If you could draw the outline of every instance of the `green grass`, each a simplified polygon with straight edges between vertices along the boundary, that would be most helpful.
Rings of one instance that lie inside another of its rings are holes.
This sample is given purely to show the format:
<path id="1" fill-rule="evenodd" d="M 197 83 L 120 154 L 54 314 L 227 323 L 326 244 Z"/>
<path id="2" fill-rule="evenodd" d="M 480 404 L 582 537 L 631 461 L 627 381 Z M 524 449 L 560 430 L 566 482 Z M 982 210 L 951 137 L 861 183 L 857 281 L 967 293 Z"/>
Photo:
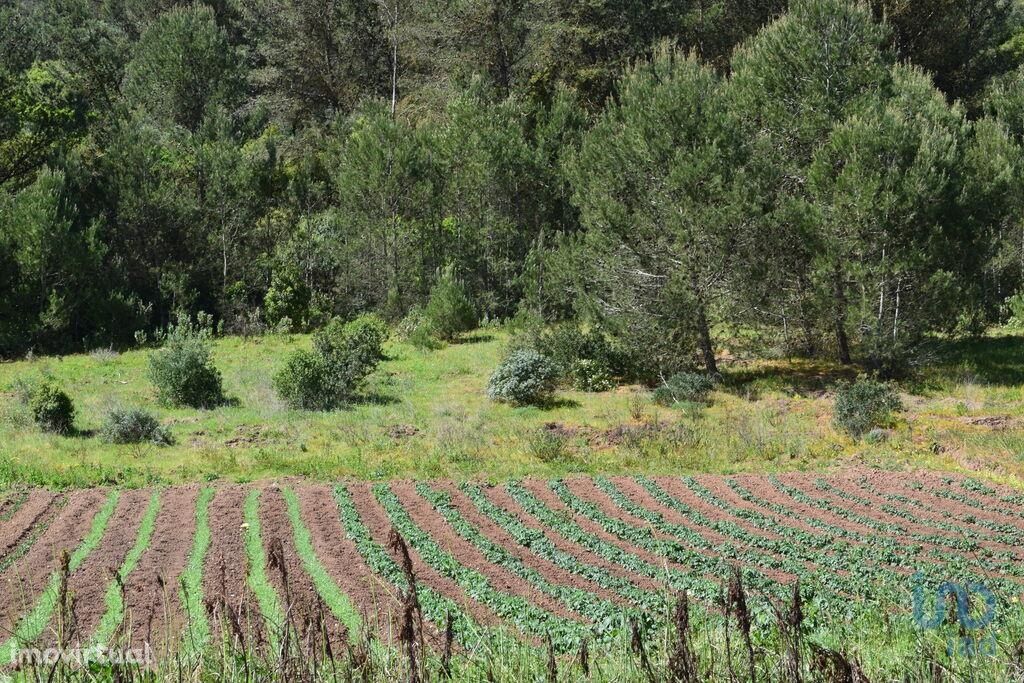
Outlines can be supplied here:
<path id="1" fill-rule="evenodd" d="M 13 636 L 0 646 L 0 662 L 8 662 L 16 651 L 25 644 L 35 641 L 43 632 L 50 619 L 57 604 L 61 578 L 59 568 L 51 576 L 46 588 L 35 604 L 32 610 L 22 617 L 14 631 Z M 93 518 L 89 532 L 69 558 L 69 571 L 74 572 L 101 541 L 108 523 L 116 508 L 121 493 L 115 489 L 110 492 L 104 505 Z"/>
<path id="2" fill-rule="evenodd" d="M 260 490 L 253 488 L 244 501 L 245 545 L 248 567 L 247 582 L 255 597 L 265 624 L 272 652 L 278 652 L 280 630 L 286 626 L 284 612 L 277 592 L 267 576 L 267 558 L 262 538 L 259 514 Z"/>
<path id="3" fill-rule="evenodd" d="M 817 470 L 850 462 L 893 468 L 917 467 L 999 474 L 1007 482 L 1024 480 L 1024 476 L 1024 337 L 994 336 L 980 340 L 936 345 L 933 363 L 902 388 L 907 409 L 886 439 L 872 444 L 855 441 L 832 426 L 830 388 L 836 380 L 856 373 L 827 362 L 802 360 L 739 360 L 723 363 L 726 383 L 712 394 L 711 406 L 656 407 L 645 387 L 622 387 L 603 393 L 559 391 L 559 402 L 549 409 L 509 407 L 486 400 L 486 379 L 502 357 L 509 334 L 489 328 L 463 342 L 427 352 L 396 341 L 387 343 L 388 358 L 371 378 L 363 401 L 344 410 L 327 413 L 288 410 L 273 392 L 271 378 L 291 351 L 310 346 L 309 338 L 301 335 L 217 339 L 213 355 L 233 403 L 210 411 L 161 407 L 146 376 L 147 350 L 36 359 L 0 364 L 0 488 L 19 481 L 60 486 L 85 486 L 106 483 L 141 485 L 225 478 L 244 481 L 294 474 L 329 479 L 444 478 L 501 480 L 528 475 L 555 477 L 571 473 L 717 473 Z M 24 415 L 14 391 L 19 380 L 49 377 L 70 391 L 78 409 L 77 435 L 66 437 L 40 433 Z M 110 445 L 95 436 L 107 411 L 114 406 L 144 407 L 168 425 L 177 443 L 171 447 Z M 538 437 L 547 422 L 566 427 L 556 436 Z M 992 417 L 1008 420 L 1006 430 L 983 423 Z"/>
<path id="4" fill-rule="evenodd" d="M 362 620 L 359 612 L 348 597 L 333 580 L 320 561 L 315 552 L 310 534 L 302 520 L 298 498 L 292 490 L 286 488 L 283 493 L 287 506 L 288 513 L 293 529 L 296 551 L 313 583 L 318 593 L 332 613 L 346 628 L 352 639 L 361 632 Z"/>
<path id="5" fill-rule="evenodd" d="M 161 505 L 159 491 L 154 491 L 143 515 L 134 545 L 129 551 L 117 573 L 116 579 L 111 581 L 105 595 L 106 610 L 94 635 L 93 641 L 101 645 L 109 643 L 125 615 L 125 607 L 120 582 L 125 581 L 137 565 L 140 558 L 150 544 Z"/>
<path id="6" fill-rule="evenodd" d="M 205 487 L 199 492 L 196 502 L 196 529 L 191 550 L 188 557 L 188 561 L 179 580 L 181 588 L 181 600 L 188 622 L 185 643 L 186 651 L 190 653 L 201 651 L 210 640 L 210 628 L 203 600 L 203 569 L 205 560 L 211 541 L 211 532 L 209 524 L 209 506 L 215 494 L 214 487 Z"/>

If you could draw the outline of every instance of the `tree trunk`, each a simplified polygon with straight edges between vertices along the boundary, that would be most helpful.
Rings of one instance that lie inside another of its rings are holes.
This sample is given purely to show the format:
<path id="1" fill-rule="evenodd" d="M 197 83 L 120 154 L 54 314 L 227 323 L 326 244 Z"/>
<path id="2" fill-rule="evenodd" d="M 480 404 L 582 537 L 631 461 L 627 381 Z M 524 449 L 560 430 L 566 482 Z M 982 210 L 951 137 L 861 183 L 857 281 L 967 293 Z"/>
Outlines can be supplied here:
<path id="1" fill-rule="evenodd" d="M 696 311 L 696 320 L 698 331 L 698 342 L 705 366 L 708 373 L 713 376 L 719 375 L 716 358 L 707 315 L 706 303 L 696 281 L 696 277 L 691 277 L 691 285 L 697 302 Z"/>
<path id="2" fill-rule="evenodd" d="M 835 327 L 839 358 L 842 365 L 851 365 L 852 361 L 848 339 L 845 327 L 846 322 L 847 304 L 845 294 L 845 289 L 840 270 L 836 268 L 834 274 Z"/>

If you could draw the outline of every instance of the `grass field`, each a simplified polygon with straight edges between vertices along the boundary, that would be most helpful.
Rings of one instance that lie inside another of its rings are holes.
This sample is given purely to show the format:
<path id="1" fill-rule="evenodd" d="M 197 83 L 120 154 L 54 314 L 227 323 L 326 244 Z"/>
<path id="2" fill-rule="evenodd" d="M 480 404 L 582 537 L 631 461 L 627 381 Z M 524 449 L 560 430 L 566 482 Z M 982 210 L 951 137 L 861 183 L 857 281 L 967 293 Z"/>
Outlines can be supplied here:
<path id="1" fill-rule="evenodd" d="M 271 378 L 289 351 L 310 344 L 305 335 L 218 339 L 215 357 L 232 404 L 210 411 L 161 408 L 146 375 L 148 350 L 117 353 L 106 351 L 56 358 L 40 358 L 0 364 L 0 480 L 74 486 L 110 483 L 140 485 L 222 478 L 244 481 L 284 475 L 303 475 L 326 479 L 348 476 L 365 479 L 409 478 L 551 476 L 569 473 L 717 473 L 810 470 L 848 464 L 969 471 L 1011 482 L 1024 477 L 1024 338 L 1005 335 L 938 347 L 936 362 L 903 388 L 906 411 L 881 443 L 856 442 L 832 427 L 830 390 L 836 380 L 854 373 L 826 363 L 801 360 L 726 362 L 726 381 L 707 408 L 664 408 L 652 403 L 647 389 L 629 386 L 602 393 L 560 392 L 553 408 L 514 408 L 487 401 L 483 388 L 509 337 L 500 330 L 486 330 L 437 351 L 421 351 L 399 342 L 387 345 L 388 358 L 371 379 L 363 401 L 345 410 L 321 414 L 287 410 L 272 390 Z M 76 403 L 78 433 L 70 437 L 47 435 L 37 430 L 16 398 L 17 382 L 47 376 L 65 387 Z M 169 447 L 108 445 L 96 435 L 106 412 L 114 407 L 146 407 L 168 425 L 177 443 Z"/>

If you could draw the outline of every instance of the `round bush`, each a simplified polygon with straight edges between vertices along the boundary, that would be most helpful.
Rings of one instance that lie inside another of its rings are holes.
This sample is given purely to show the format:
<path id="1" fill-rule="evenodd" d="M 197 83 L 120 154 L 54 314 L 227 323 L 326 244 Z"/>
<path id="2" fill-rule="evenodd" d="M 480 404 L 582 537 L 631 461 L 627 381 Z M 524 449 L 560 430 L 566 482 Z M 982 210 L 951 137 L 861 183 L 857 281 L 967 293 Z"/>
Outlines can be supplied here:
<path id="1" fill-rule="evenodd" d="M 554 363 L 546 357 L 532 350 L 520 350 L 514 352 L 499 365 L 490 378 L 487 388 L 487 396 L 493 400 L 509 403 L 513 405 L 542 405 L 549 402 L 554 392 L 559 373 Z"/>
<path id="2" fill-rule="evenodd" d="M 692 372 L 682 372 L 673 375 L 661 386 L 657 387 L 653 394 L 654 401 L 660 405 L 667 406 L 682 402 L 697 403 L 707 403 L 710 393 L 714 387 L 714 381 L 708 375 Z"/>
<path id="3" fill-rule="evenodd" d="M 273 382 L 276 391 L 290 408 L 304 410 L 332 410 L 341 402 L 341 393 L 331 372 L 328 361 L 319 353 L 303 350 L 298 350 L 290 356 L 283 367 L 274 377 Z"/>
<path id="4" fill-rule="evenodd" d="M 149 377 L 157 389 L 159 401 L 167 405 L 200 408 L 212 408 L 224 403 L 221 374 L 212 363 L 208 332 L 196 330 L 187 325 L 174 328 L 169 334 L 163 348 L 151 354 L 149 358 Z"/>
<path id="5" fill-rule="evenodd" d="M 36 424 L 44 431 L 60 434 L 67 434 L 72 431 L 75 411 L 72 399 L 63 391 L 51 383 L 43 383 L 32 390 L 29 399 L 29 409 Z"/>
<path id="6" fill-rule="evenodd" d="M 156 418 L 147 411 L 140 409 L 122 409 L 118 408 L 110 411 L 101 430 L 101 438 L 108 443 L 117 444 L 134 444 L 146 442 L 151 442 L 158 445 L 170 445 L 174 442 L 171 434 L 166 428 L 161 426 Z"/>
<path id="7" fill-rule="evenodd" d="M 902 410 L 902 404 L 897 394 L 890 385 L 862 376 L 854 382 L 841 384 L 837 390 L 834 408 L 834 423 L 858 439 L 875 428 L 887 426 L 891 422 L 893 413 Z"/>
<path id="8" fill-rule="evenodd" d="M 573 387 L 580 391 L 593 392 L 599 392 L 606 391 L 614 387 L 615 383 L 607 366 L 602 361 L 583 358 L 576 360 L 570 365 L 569 374 Z"/>

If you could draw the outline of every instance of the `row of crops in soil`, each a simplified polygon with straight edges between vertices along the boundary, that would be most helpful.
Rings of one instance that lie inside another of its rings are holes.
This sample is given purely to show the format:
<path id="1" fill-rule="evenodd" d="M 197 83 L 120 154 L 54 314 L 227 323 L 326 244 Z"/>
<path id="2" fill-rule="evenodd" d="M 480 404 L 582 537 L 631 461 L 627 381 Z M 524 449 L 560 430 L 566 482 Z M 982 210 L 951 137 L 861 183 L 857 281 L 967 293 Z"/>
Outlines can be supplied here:
<path id="1" fill-rule="evenodd" d="M 772 606 L 788 599 L 797 585 L 810 625 L 877 616 L 911 621 L 913 587 L 952 581 L 983 583 L 1003 607 L 1017 602 L 1024 583 L 1024 497 L 1015 491 L 956 476 L 856 471 L 835 475 L 652 477 L 578 477 L 548 481 L 520 480 L 497 485 L 443 481 L 321 484 L 295 480 L 249 485 L 217 484 L 143 490 L 94 489 L 81 491 L 11 490 L 0 495 L 0 578 L 2 582 L 0 663 L 22 647 L 47 647 L 68 643 L 149 646 L 159 655 L 199 651 L 216 639 L 255 628 L 274 646 L 289 634 L 283 624 L 314 623 L 297 615 L 325 614 L 323 637 L 337 646 L 372 633 L 378 642 L 394 641 L 406 592 L 412 580 L 428 634 L 436 645 L 447 631 L 461 647 L 472 648 L 484 638 L 509 636 L 571 653 L 585 640 L 595 646 L 612 641 L 637 623 L 653 629 L 670 614 L 672 600 L 685 590 L 697 607 L 714 614 L 725 579 L 738 570 L 749 592 L 754 618 L 770 619 Z"/>

